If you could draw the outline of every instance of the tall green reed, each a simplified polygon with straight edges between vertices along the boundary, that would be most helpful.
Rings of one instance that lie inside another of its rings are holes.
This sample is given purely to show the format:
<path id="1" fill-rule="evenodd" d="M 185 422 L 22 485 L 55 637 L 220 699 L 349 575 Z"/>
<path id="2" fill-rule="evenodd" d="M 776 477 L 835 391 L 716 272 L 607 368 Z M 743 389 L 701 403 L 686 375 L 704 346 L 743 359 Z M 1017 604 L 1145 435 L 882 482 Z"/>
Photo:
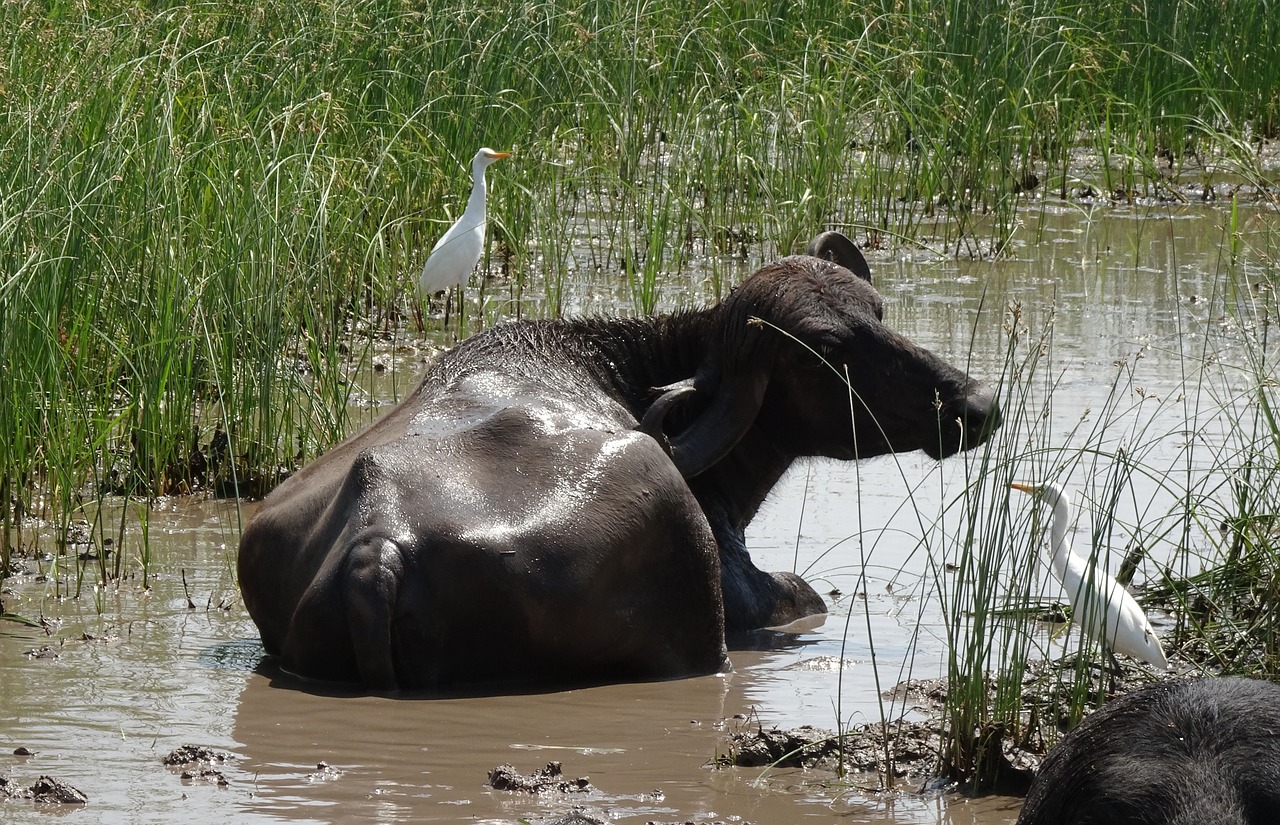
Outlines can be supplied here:
<path id="1" fill-rule="evenodd" d="M 1215 295 L 1195 297 L 1221 322 L 1167 342 L 1182 365 L 1182 379 L 1171 387 L 1144 387 L 1140 371 L 1143 349 L 1117 362 L 1105 403 L 1081 416 L 1063 435 L 1053 435 L 1061 368 L 1055 363 L 1052 318 L 1036 331 L 1023 325 L 1020 307 L 1011 307 L 1005 367 L 1000 396 L 1005 422 L 967 475 L 967 484 L 921 540 L 939 572 L 933 579 L 948 638 L 946 727 L 942 758 L 943 772 L 976 791 L 998 786 L 1007 747 L 1055 740 L 1060 726 L 1073 724 L 1123 682 L 1159 677 L 1142 669 L 1110 674 L 1099 642 L 1063 625 L 1050 636 L 1042 614 L 1062 596 L 1044 573 L 1044 514 L 1029 500 L 1008 498 L 1009 481 L 1071 480 L 1080 530 L 1073 533 L 1074 550 L 1113 575 L 1120 575 L 1120 558 L 1143 569 L 1141 596 L 1180 672 L 1275 676 L 1277 663 L 1273 601 L 1280 572 L 1280 547 L 1274 480 L 1280 463 L 1271 323 L 1275 313 L 1273 233 L 1250 233 L 1250 266 L 1228 252 L 1240 239 L 1225 236 Z"/>
<path id="2" fill-rule="evenodd" d="M 60 2 L 9 4 L 0 13 L 7 62 L 0 75 L 0 349 L 6 367 L 0 388 L 3 553 L 15 546 L 24 513 L 73 511 L 80 500 L 121 492 L 144 497 L 199 488 L 260 493 L 348 431 L 349 362 L 413 314 L 410 285 L 427 249 L 466 197 L 466 161 L 482 143 L 518 152 L 508 170 L 494 169 L 494 286 L 507 297 L 469 315 L 477 326 L 520 314 L 555 314 L 583 307 L 565 267 L 637 312 L 696 302 L 727 289 L 726 273 L 788 251 L 826 224 L 841 225 L 868 243 L 923 243 L 957 254 L 988 255 L 1006 249 L 1027 193 L 1087 182 L 1104 190 L 1162 186 L 1191 157 L 1205 158 L 1248 181 L 1266 183 L 1252 139 L 1276 133 L 1276 28 L 1263 3 L 1239 3 L 1231 16 L 1189 0 L 1154 9 L 1116 2 L 841 4 L 820 0 L 782 6 L 649 0 L 608 4 L 431 4 L 373 0 L 340 6 L 284 0 L 155 8 L 121 0 L 88 9 Z M 1102 149 L 1108 162 L 1091 172 L 1076 161 Z M 690 264 L 705 251 L 711 271 Z"/>

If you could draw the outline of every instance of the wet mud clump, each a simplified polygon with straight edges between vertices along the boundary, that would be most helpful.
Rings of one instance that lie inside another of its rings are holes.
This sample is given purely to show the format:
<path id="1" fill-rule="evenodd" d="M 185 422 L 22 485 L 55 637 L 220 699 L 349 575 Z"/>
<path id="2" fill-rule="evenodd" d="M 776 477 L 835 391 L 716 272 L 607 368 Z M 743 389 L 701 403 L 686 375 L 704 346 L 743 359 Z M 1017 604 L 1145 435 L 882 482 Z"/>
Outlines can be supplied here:
<path id="1" fill-rule="evenodd" d="M 22 787 L 6 777 L 0 776 L 0 800 L 32 800 L 37 803 L 74 804 L 80 805 L 87 804 L 88 798 L 84 793 L 66 783 L 46 775 L 41 775 L 31 787 Z"/>
<path id="2" fill-rule="evenodd" d="M 204 746 L 184 745 L 168 753 L 162 760 L 165 765 L 180 772 L 180 778 L 185 781 L 203 780 L 222 787 L 229 785 L 228 779 L 214 765 L 221 765 L 231 758 L 231 754 Z"/>
<path id="3" fill-rule="evenodd" d="M 555 793 L 583 793 L 595 790 L 586 776 L 571 780 L 564 776 L 561 763 L 557 761 L 551 761 L 544 767 L 527 776 L 519 774 L 514 766 L 507 764 L 500 765 L 489 772 L 488 784 L 497 790 L 534 794 Z"/>
<path id="4" fill-rule="evenodd" d="M 728 753 L 715 760 L 719 766 L 796 768 L 826 770 L 835 773 L 859 773 L 915 779 L 927 782 L 937 777 L 942 733 L 939 723 L 899 721 L 887 724 L 873 723 L 852 728 L 840 736 L 827 730 L 806 726 L 790 729 L 773 728 L 736 731 L 730 736 Z"/>
<path id="5" fill-rule="evenodd" d="M 836 767 L 840 752 L 840 739 L 831 732 L 806 725 L 792 729 L 773 728 L 766 730 L 761 726 L 752 731 L 740 731 L 733 733 L 730 739 L 730 753 L 719 760 L 720 764 L 744 767 L 761 767 L 765 766 L 809 768 L 818 767 Z"/>

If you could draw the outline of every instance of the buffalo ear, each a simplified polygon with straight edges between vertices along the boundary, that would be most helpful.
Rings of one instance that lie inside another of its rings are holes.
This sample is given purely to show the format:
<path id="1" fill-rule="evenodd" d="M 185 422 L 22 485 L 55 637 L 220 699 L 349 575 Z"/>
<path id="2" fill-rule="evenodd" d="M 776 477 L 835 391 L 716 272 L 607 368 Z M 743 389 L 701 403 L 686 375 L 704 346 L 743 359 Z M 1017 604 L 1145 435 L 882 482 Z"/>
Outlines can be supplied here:
<path id="1" fill-rule="evenodd" d="M 844 234 L 834 230 L 824 232 L 815 237 L 810 243 L 807 250 L 808 255 L 830 261 L 849 270 L 858 277 L 870 283 L 872 279 L 869 265 L 855 244 Z"/>
<path id="2" fill-rule="evenodd" d="M 759 321 L 760 308 L 754 296 L 757 290 L 774 282 L 770 278 L 760 282 L 758 272 L 725 300 L 718 342 L 699 367 L 691 382 L 703 407 L 688 426 L 670 439 L 672 460 L 685 478 L 693 478 L 718 463 L 728 455 L 752 426 L 760 410 L 774 366 L 777 340 L 774 331 Z"/>
<path id="3" fill-rule="evenodd" d="M 712 398 L 711 403 L 686 429 L 670 439 L 670 455 L 682 476 L 687 479 L 695 477 L 716 464 L 731 452 L 753 423 L 760 409 L 769 378 L 767 368 L 738 374 L 726 374 L 706 381 L 711 390 L 697 390 Z"/>

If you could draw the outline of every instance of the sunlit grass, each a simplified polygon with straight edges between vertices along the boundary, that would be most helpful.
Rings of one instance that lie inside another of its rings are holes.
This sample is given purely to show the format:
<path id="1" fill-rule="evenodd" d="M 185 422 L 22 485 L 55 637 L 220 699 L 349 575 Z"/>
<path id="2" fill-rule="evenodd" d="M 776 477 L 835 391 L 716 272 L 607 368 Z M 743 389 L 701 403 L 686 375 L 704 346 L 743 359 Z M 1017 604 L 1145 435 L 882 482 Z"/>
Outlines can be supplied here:
<path id="1" fill-rule="evenodd" d="M 826 225 L 840 225 L 867 245 L 920 243 L 951 254 L 986 256 L 1005 250 L 1028 201 L 1085 186 L 1122 198 L 1167 195 L 1187 175 L 1265 184 L 1256 141 L 1275 135 L 1280 36 L 1264 4 L 1175 3 L 1143 11 L 1125 3 L 763 5 L 642 0 L 614 5 L 366 2 L 339 4 L 199 3 L 159 9 L 143 4 L 10 3 L 0 9 L 6 62 L 0 73 L 0 407 L 0 552 L 9 553 L 25 517 L 68 522 L 77 508 L 121 493 L 141 499 L 198 489 L 259 494 L 347 433 L 348 363 L 412 317 L 410 283 L 433 239 L 459 212 L 467 193 L 465 162 L 480 144 L 516 151 L 515 161 L 493 175 L 491 242 L 483 304 L 466 308 L 471 328 L 516 316 L 573 313 L 605 296 L 610 311 L 643 312 L 701 302 L 728 290 L 740 269 L 785 252 Z"/>

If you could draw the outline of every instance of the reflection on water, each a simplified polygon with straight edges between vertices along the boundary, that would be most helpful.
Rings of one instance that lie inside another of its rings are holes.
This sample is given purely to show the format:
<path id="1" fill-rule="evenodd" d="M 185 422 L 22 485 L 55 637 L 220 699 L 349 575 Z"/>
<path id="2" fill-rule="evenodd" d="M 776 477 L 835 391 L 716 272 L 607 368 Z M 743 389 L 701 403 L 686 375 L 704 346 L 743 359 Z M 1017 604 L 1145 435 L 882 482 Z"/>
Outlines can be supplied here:
<path id="1" fill-rule="evenodd" d="M 48 630 L 0 622 L 0 770 L 24 785 L 47 773 L 82 789 L 92 800 L 77 822 L 312 821 L 538 822 L 580 805 L 586 813 L 612 822 L 805 821 L 1008 823 L 1016 817 L 1017 801 L 867 793 L 812 773 L 710 769 L 733 725 L 849 724 L 912 711 L 881 695 L 902 678 L 941 676 L 946 647 L 932 586 L 948 573 L 918 550 L 920 532 L 965 481 L 963 457 L 937 465 L 920 454 L 847 465 L 816 461 L 796 467 L 766 504 L 748 538 L 762 568 L 800 570 L 833 605 L 826 620 L 785 635 L 766 631 L 736 640 L 731 673 L 697 679 L 524 695 L 437 700 L 335 695 L 304 689 L 271 670 L 235 592 L 232 569 L 240 516 L 233 502 L 167 501 L 151 515 L 152 589 L 131 578 L 120 589 L 61 601 L 35 574 L 5 583 L 5 609 L 49 621 Z M 917 255 L 871 258 L 891 325 L 978 376 L 998 374 L 1004 362 L 1006 306 L 1016 300 L 1030 329 L 1043 329 L 1052 315 L 1054 401 L 1048 426 L 1065 442 L 1081 416 L 1105 403 L 1120 361 L 1151 394 L 1174 392 L 1183 380 L 1181 353 L 1222 346 L 1212 334 L 1223 315 L 1220 213 L 1113 211 L 1104 216 L 1068 211 L 1026 215 L 1028 243 L 1006 261 L 978 263 Z M 587 775 L 598 790 L 579 798 L 531 798 L 493 791 L 484 784 L 489 770 L 507 761 L 526 774 L 552 760 L 561 761 L 568 777 Z M 183 780 L 160 763 L 166 753 L 186 743 L 228 750 L 237 757 L 223 769 L 229 785 Z M 1 807 L 5 822 L 43 821 L 47 813 L 14 801 Z M 1151 463 L 1178 454 L 1161 446 L 1143 457 Z M 1173 404 L 1158 413 L 1176 419 L 1186 408 Z M 9 755 L 19 745 L 37 752 L 32 758 Z"/>

